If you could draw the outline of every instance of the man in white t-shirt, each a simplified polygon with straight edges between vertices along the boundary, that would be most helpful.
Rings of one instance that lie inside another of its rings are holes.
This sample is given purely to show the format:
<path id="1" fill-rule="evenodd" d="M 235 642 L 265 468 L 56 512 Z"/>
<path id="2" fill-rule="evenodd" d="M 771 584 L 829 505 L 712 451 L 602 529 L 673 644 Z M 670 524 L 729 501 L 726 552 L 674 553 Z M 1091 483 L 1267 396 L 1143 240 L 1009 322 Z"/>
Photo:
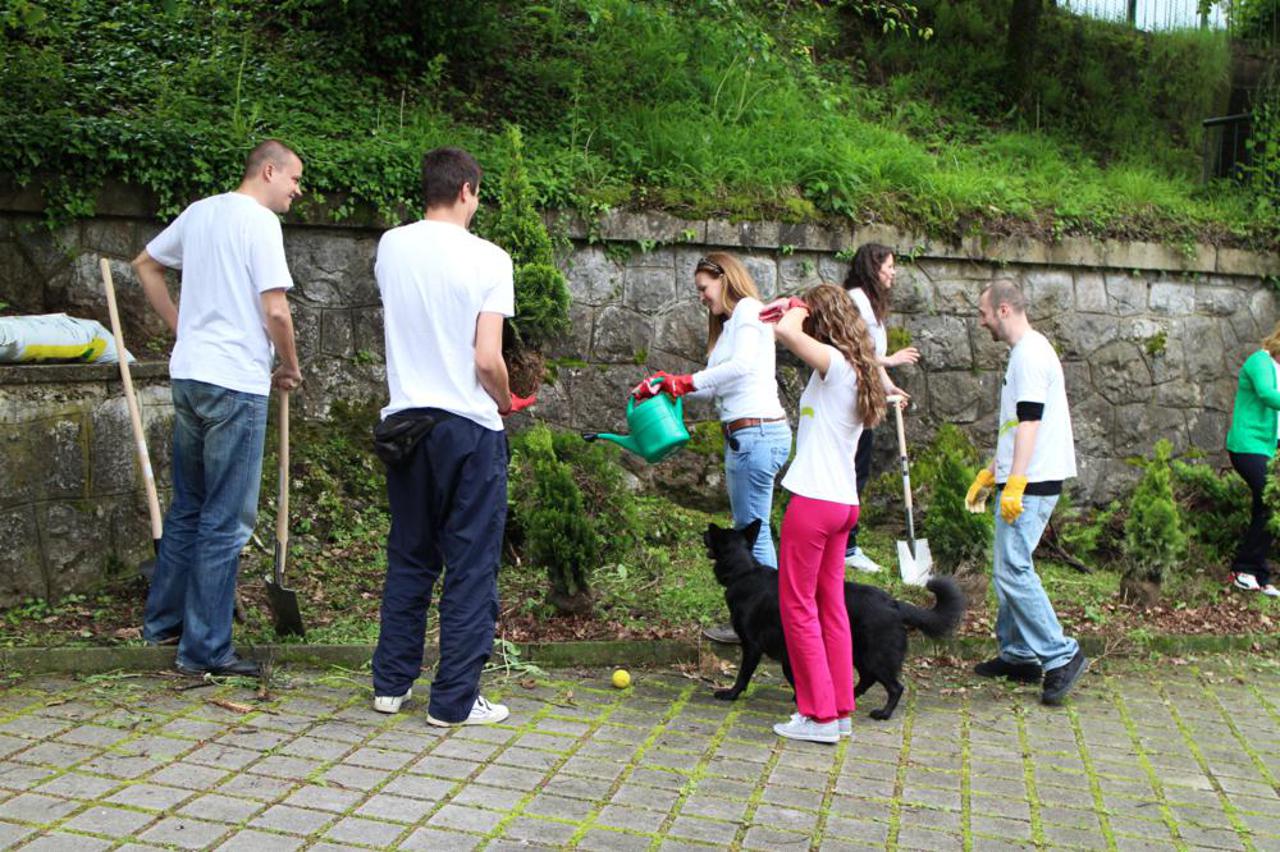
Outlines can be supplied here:
<path id="1" fill-rule="evenodd" d="M 480 674 L 491 653 L 498 611 L 497 578 L 507 505 L 507 448 L 503 418 L 535 401 L 511 394 L 502 349 L 503 324 L 514 312 L 513 264 L 506 251 L 468 232 L 477 207 L 481 170 L 471 154 L 453 147 L 429 151 L 423 159 L 424 220 L 390 230 L 380 239 L 374 271 L 383 301 L 389 396 L 374 440 L 386 464 L 391 519 L 379 638 L 373 661 L 374 710 L 397 713 L 421 671 L 427 611 L 436 580 L 445 574 L 440 604 L 440 659 L 431 685 L 427 722 L 439 726 L 494 724 L 508 717 L 508 709 L 479 695 Z"/>
<path id="2" fill-rule="evenodd" d="M 1065 636 L 1033 565 L 1032 555 L 1061 493 L 1064 481 L 1076 475 L 1074 444 L 1062 367 L 1052 344 L 1029 324 L 1026 298 L 1013 282 L 1001 280 L 993 283 L 979 297 L 980 322 L 995 340 L 1010 344 L 1011 350 L 1001 392 L 997 449 L 993 464 L 979 472 L 966 497 L 966 505 L 972 512 L 981 512 L 993 485 L 1000 494 L 996 510 L 993 578 L 999 602 L 996 629 L 998 656 L 975 667 L 976 674 L 1032 682 L 1043 679 L 1042 702 L 1053 705 L 1060 704 L 1089 666 L 1075 639 Z"/>
<path id="3" fill-rule="evenodd" d="M 301 381 L 287 292 L 292 287 L 279 218 L 299 195 L 303 165 L 297 155 L 277 140 L 268 140 L 252 149 L 238 189 L 192 203 L 132 261 L 149 303 L 177 335 L 169 366 L 175 411 L 173 447 L 173 494 L 147 602 L 143 635 L 152 644 L 177 644 L 177 668 L 185 674 L 258 675 L 258 663 L 237 657 L 230 640 L 239 554 L 251 534 L 256 517 L 269 392 L 294 390 Z M 170 297 L 165 279 L 165 268 L 182 270 L 180 309 Z M 280 357 L 273 372 L 273 355 Z"/>

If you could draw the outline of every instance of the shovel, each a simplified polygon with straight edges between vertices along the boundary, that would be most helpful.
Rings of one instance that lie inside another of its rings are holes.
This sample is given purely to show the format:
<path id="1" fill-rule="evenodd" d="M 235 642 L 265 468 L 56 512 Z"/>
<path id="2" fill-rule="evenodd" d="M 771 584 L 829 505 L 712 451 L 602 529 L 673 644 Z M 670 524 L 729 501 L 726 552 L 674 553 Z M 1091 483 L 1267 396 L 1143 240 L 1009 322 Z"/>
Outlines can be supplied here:
<path id="1" fill-rule="evenodd" d="M 120 373 L 127 404 L 140 467 L 143 475 L 153 539 L 153 555 L 139 564 L 139 572 L 149 583 L 154 574 L 163 528 L 157 490 L 138 404 L 134 389 L 118 311 L 110 263 L 106 258 L 100 258 L 100 268 L 105 291 Z"/>
<path id="2" fill-rule="evenodd" d="M 273 614 L 275 630 L 278 636 L 296 635 L 304 638 L 305 630 L 299 608 L 297 592 L 284 586 L 284 570 L 286 561 L 288 540 L 289 440 L 289 391 L 280 391 L 279 440 L 279 490 L 276 538 L 274 554 L 273 576 L 266 579 L 269 604 Z"/>
<path id="3" fill-rule="evenodd" d="M 903 480 L 907 539 L 896 543 L 902 580 L 909 585 L 922 586 L 931 577 L 932 558 L 927 539 L 915 539 L 912 493 L 900 396 L 889 396 L 886 402 L 894 408 Z"/>

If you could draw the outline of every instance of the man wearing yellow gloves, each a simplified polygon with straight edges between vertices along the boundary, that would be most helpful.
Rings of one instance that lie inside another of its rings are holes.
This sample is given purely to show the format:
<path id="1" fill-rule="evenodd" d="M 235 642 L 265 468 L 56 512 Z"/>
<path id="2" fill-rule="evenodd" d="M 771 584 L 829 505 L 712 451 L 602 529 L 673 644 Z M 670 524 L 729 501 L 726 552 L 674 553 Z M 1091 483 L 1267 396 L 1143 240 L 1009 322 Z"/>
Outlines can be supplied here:
<path id="1" fill-rule="evenodd" d="M 992 283 L 979 297 L 980 322 L 996 341 L 1008 343 L 1011 350 L 1001 392 L 997 449 L 993 464 L 979 472 L 966 496 L 966 508 L 975 513 L 983 511 L 993 486 L 1000 498 L 995 512 L 994 579 L 998 603 L 996 629 L 998 656 L 974 667 L 977 675 L 1029 682 L 1043 679 L 1042 702 L 1051 705 L 1060 704 L 1089 666 L 1075 639 L 1065 636 L 1032 562 L 1032 555 L 1062 491 L 1063 481 L 1076 475 L 1073 438 L 1062 367 L 1052 344 L 1029 324 L 1026 298 L 1013 282 L 1001 280 Z"/>

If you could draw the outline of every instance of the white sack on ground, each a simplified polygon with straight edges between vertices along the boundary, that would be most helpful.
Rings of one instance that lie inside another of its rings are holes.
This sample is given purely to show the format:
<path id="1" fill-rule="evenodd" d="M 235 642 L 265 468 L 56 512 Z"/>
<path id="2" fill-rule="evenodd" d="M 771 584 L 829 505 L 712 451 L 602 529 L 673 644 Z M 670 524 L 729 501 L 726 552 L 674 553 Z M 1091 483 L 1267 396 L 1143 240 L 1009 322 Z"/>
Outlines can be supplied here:
<path id="1" fill-rule="evenodd" d="M 116 363 L 118 359 L 112 333 L 97 321 L 70 317 L 62 313 L 45 315 L 0 317 L 0 363 L 42 362 L 46 361 L 96 363 Z M 136 360 L 129 354 L 130 364 Z"/>

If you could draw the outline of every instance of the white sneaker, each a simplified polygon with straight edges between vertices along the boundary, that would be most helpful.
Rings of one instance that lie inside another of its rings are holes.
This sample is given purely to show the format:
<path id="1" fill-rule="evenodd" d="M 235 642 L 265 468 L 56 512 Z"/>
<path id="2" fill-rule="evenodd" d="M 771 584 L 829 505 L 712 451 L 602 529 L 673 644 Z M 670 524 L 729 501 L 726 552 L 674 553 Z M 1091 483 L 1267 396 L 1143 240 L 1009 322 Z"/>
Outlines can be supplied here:
<path id="1" fill-rule="evenodd" d="M 1262 588 L 1257 581 L 1255 575 L 1241 572 L 1233 573 L 1233 583 L 1237 588 L 1248 591 L 1261 591 Z"/>
<path id="2" fill-rule="evenodd" d="M 825 723 L 819 723 L 808 717 L 794 713 L 788 722 L 774 724 L 773 729 L 776 734 L 785 738 L 797 740 L 833 744 L 839 740 L 839 725 L 835 720 Z"/>
<path id="3" fill-rule="evenodd" d="M 851 717 L 847 716 L 837 719 L 839 736 L 847 738 L 852 736 Z"/>
<path id="4" fill-rule="evenodd" d="M 881 566 L 873 561 L 860 547 L 856 547 L 851 551 L 847 551 L 845 559 L 845 566 L 860 571 L 868 573 L 876 573 L 881 571 Z"/>
<path id="5" fill-rule="evenodd" d="M 412 697 L 412 689 L 410 688 L 403 695 L 397 696 L 374 696 L 373 708 L 376 712 L 387 714 L 395 714 L 399 711 L 403 703 Z"/>
<path id="6" fill-rule="evenodd" d="M 1280 597 L 1280 589 L 1278 589 L 1272 584 L 1269 583 L 1261 587 L 1260 591 L 1265 595 L 1271 597 Z"/>
<path id="7" fill-rule="evenodd" d="M 464 720 L 457 722 L 449 722 L 438 719 L 429 714 L 427 716 L 427 722 L 432 725 L 440 727 L 448 727 L 474 725 L 486 725 L 499 723 L 508 718 L 510 710 L 505 705 L 491 703 L 482 696 L 478 696 L 468 717 Z"/>

